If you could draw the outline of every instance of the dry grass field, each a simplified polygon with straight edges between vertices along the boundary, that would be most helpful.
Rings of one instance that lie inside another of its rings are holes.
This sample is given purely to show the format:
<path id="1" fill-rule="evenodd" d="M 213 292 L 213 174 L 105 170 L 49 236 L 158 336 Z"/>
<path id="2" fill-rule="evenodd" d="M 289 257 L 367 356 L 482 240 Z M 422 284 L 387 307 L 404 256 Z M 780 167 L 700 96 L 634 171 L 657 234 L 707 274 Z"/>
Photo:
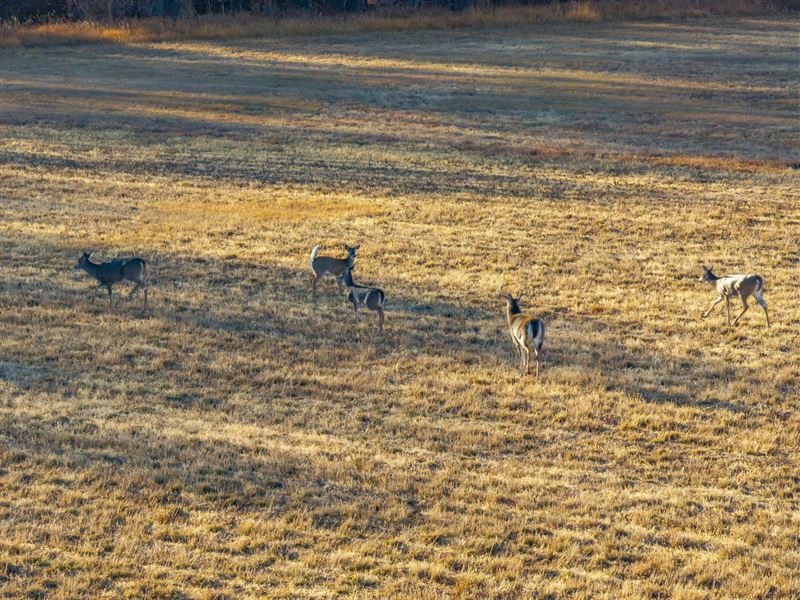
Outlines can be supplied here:
<path id="1" fill-rule="evenodd" d="M 800 364 L 798 360 L 800 235 L 797 20 L 781 18 L 543 25 L 512 29 L 379 33 L 287 39 L 8 49 L 0 51 L 0 592 L 5 598 L 327 598 L 332 596 L 434 598 L 800 598 Z M 386 332 L 378 336 L 372 314 L 359 322 L 329 279 L 315 304 L 309 294 L 308 251 L 317 243 L 337 254 L 342 243 L 360 243 L 355 280 L 381 286 L 388 296 Z M 699 319 L 714 292 L 698 281 L 702 261 L 722 272 L 758 272 L 765 277 L 772 329 L 757 308 L 729 329 L 721 310 Z M 496 290 L 529 290 L 524 305 L 548 323 L 542 377 L 519 378 Z M 148 261 L 151 308 L 121 287 L 114 310 L 87 275 L 71 268 L 84 248 L 103 258 L 139 254 Z"/>

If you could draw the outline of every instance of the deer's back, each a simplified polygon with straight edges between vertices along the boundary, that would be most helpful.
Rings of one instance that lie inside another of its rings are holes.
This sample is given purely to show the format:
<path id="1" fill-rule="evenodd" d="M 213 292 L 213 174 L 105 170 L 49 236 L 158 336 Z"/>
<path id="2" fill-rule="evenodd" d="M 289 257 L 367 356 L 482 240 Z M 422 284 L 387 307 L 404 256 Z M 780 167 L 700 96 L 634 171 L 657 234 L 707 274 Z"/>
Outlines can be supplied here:
<path id="1" fill-rule="evenodd" d="M 381 289 L 358 286 L 352 286 L 347 295 L 352 303 L 374 310 L 384 305 L 385 297 L 384 293 Z"/>
<path id="2" fill-rule="evenodd" d="M 726 295 L 747 297 L 763 288 L 763 280 L 759 275 L 751 274 L 736 274 L 732 275 L 726 275 L 718 280 L 718 288 Z"/>
<path id="3" fill-rule="evenodd" d="M 115 283 L 126 279 L 131 280 L 139 279 L 143 274 L 145 266 L 145 262 L 139 258 L 132 258 L 128 259 L 118 259 L 102 263 L 100 267 L 100 272 L 105 283 Z"/>
<path id="4" fill-rule="evenodd" d="M 333 275 L 338 275 L 343 272 L 345 268 L 351 264 L 349 259 L 341 259 L 324 256 L 318 256 L 311 261 L 312 270 L 318 275 L 330 274 Z"/>
<path id="5" fill-rule="evenodd" d="M 523 313 L 512 315 L 509 321 L 509 327 L 511 335 L 520 342 L 524 342 L 528 338 L 534 339 L 543 337 L 543 325 L 540 321 L 529 315 Z"/>

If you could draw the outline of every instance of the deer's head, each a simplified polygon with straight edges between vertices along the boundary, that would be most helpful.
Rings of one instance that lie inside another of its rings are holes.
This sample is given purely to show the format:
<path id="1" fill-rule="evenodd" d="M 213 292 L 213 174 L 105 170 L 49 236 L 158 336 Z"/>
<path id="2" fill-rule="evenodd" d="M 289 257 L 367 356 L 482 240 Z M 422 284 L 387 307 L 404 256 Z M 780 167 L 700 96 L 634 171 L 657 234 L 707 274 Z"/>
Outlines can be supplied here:
<path id="1" fill-rule="evenodd" d="M 352 286 L 353 284 L 352 276 L 353 266 L 348 264 L 336 278 L 339 283 L 343 283 L 347 286 Z"/>
<path id="2" fill-rule="evenodd" d="M 92 252 L 83 252 L 83 253 L 76 263 L 73 268 L 78 269 L 84 268 L 89 262 L 90 257 Z"/>
<path id="3" fill-rule="evenodd" d="M 702 265 L 703 273 L 698 280 L 701 282 L 713 282 L 718 278 L 714 275 L 712 271 L 713 267 L 707 267 L 704 265 Z"/>
<path id="4" fill-rule="evenodd" d="M 498 289 L 498 295 L 502 297 L 506 300 L 506 309 L 508 314 L 515 314 L 521 312 L 519 304 L 523 296 L 522 292 L 518 293 L 516 298 L 510 293 L 505 293 Z"/>

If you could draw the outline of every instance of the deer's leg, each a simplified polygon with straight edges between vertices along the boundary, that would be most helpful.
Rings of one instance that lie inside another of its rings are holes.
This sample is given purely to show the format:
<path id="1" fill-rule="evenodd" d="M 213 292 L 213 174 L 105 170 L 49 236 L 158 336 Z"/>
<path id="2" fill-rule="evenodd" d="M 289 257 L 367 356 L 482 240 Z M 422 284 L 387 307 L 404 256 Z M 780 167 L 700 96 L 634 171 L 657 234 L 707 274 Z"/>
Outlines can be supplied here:
<path id="1" fill-rule="evenodd" d="M 112 287 L 110 284 L 106 284 L 109 296 L 109 301 L 111 307 L 113 305 L 112 292 Z"/>
<path id="2" fill-rule="evenodd" d="M 382 308 L 378 308 L 377 310 L 379 319 L 379 328 L 380 332 L 383 332 L 384 317 L 384 313 Z"/>
<path id="3" fill-rule="evenodd" d="M 727 296 L 725 297 L 727 309 L 727 321 L 729 327 L 731 325 L 730 312 L 730 298 L 731 297 Z"/>
<path id="4" fill-rule="evenodd" d="M 312 297 L 316 297 L 316 290 L 317 282 L 318 282 L 320 278 L 321 277 L 315 274 L 312 277 Z"/>
<path id="5" fill-rule="evenodd" d="M 131 296 L 140 289 L 143 289 L 144 301 L 144 308 L 147 309 L 147 297 L 148 289 L 147 291 L 148 286 L 144 279 L 138 279 L 134 281 L 135 285 L 134 286 L 129 293 L 129 297 Z"/>
<path id="6" fill-rule="evenodd" d="M 716 306 L 723 300 L 723 296 L 719 296 L 716 300 L 714 300 L 707 310 L 703 313 L 702 312 L 702 317 L 704 318 L 708 316 L 712 309 Z"/>
<path id="7" fill-rule="evenodd" d="M 521 373 L 525 373 L 525 349 L 524 344 L 520 341 L 514 337 L 515 346 L 517 350 L 518 356 L 518 368 Z"/>
<path id="8" fill-rule="evenodd" d="M 524 375 L 528 375 L 530 371 L 530 348 L 526 345 L 522 343 L 521 347 L 524 352 L 524 358 L 525 356 L 524 365 Z"/>
<path id="9" fill-rule="evenodd" d="M 540 365 L 541 359 L 540 352 L 534 350 L 535 354 L 536 368 L 536 375 L 535 373 L 537 380 L 539 377 Z"/>
<path id="10" fill-rule="evenodd" d="M 513 342 L 517 357 L 517 365 L 518 369 L 523 369 L 523 358 L 521 349 L 519 344 L 516 338 L 511 337 Z"/>
<path id="11" fill-rule="evenodd" d="M 741 318 L 749 308 L 746 298 L 742 297 L 743 310 L 742 311 L 736 318 L 733 322 L 734 326 L 738 324 L 738 323 Z"/>
<path id="12" fill-rule="evenodd" d="M 761 306 L 764 311 L 767 322 L 767 327 L 770 327 L 770 323 L 768 314 L 767 305 L 765 301 L 763 299 L 760 294 L 758 295 L 754 295 L 755 301 Z"/>

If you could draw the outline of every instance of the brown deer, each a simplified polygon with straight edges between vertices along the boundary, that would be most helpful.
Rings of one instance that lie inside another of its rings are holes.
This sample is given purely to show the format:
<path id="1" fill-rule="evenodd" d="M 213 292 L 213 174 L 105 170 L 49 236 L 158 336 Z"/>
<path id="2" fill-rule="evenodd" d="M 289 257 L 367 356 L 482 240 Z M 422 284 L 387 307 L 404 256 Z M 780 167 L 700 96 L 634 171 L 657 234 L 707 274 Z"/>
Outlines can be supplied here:
<path id="1" fill-rule="evenodd" d="M 764 280 L 760 275 L 750 274 L 745 275 L 739 274 L 718 277 L 712 272 L 712 268 L 708 268 L 703 264 L 703 275 L 698 279 L 702 282 L 707 282 L 714 286 L 718 296 L 702 315 L 703 319 L 724 299 L 727 305 L 727 316 L 728 326 L 731 326 L 731 316 L 730 303 L 732 297 L 737 297 L 742 301 L 743 309 L 733 322 L 736 326 L 741 318 L 748 309 L 748 299 L 751 295 L 763 309 L 766 317 L 767 327 L 770 327 L 767 305 L 762 297 Z"/>
<path id="2" fill-rule="evenodd" d="M 335 277 L 340 290 L 342 289 L 342 284 L 340 276 L 347 267 L 352 267 L 356 256 L 356 252 L 360 245 L 352 247 L 344 245 L 347 255 L 345 258 L 336 258 L 317 255 L 321 245 L 315 245 L 311 252 L 309 264 L 313 274 L 312 285 L 312 296 L 316 298 L 316 289 L 317 283 L 321 278 L 327 274 Z"/>
<path id="3" fill-rule="evenodd" d="M 148 285 L 145 280 L 146 262 L 140 258 L 121 259 L 100 263 L 93 263 L 90 259 L 91 252 L 84 252 L 75 265 L 73 269 L 82 269 L 94 277 L 108 292 L 110 305 L 112 305 L 112 286 L 121 281 L 126 280 L 136 283 L 129 296 L 141 288 L 144 290 L 144 308 L 147 308 Z"/>
<path id="4" fill-rule="evenodd" d="M 356 320 L 359 321 L 359 308 L 366 308 L 377 313 L 379 320 L 379 330 L 383 332 L 384 316 L 385 294 L 381 289 L 368 287 L 355 284 L 352 278 L 353 266 L 347 266 L 337 279 L 343 283 L 347 289 L 347 300 L 353 304 Z"/>
<path id="5" fill-rule="evenodd" d="M 539 374 L 544 335 L 544 324 L 542 320 L 534 318 L 522 312 L 519 304 L 522 294 L 515 298 L 510 294 L 504 294 L 498 289 L 498 293 L 506 299 L 506 319 L 510 334 L 519 358 L 521 370 L 527 375 L 530 371 L 530 365 L 531 353 L 533 353 L 536 361 L 536 378 Z"/>

